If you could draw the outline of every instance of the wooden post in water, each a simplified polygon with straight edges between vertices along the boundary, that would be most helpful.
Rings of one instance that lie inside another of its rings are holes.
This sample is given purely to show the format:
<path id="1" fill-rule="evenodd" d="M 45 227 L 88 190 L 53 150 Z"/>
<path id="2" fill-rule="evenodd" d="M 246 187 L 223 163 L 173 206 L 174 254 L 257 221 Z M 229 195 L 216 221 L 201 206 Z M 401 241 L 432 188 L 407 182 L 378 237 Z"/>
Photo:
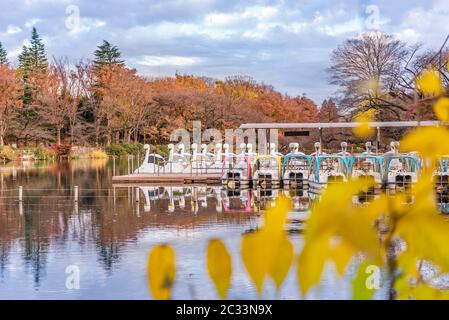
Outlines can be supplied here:
<path id="1" fill-rule="evenodd" d="M 74 202 L 77 203 L 79 198 L 79 191 L 78 193 L 79 189 L 78 186 L 74 186 Z"/>
<path id="2" fill-rule="evenodd" d="M 19 202 L 22 202 L 23 200 L 23 186 L 19 186 Z"/>
<path id="3" fill-rule="evenodd" d="M 139 203 L 140 199 L 140 191 L 139 187 L 136 187 L 135 190 L 136 191 L 135 196 L 135 202 L 138 203 Z"/>

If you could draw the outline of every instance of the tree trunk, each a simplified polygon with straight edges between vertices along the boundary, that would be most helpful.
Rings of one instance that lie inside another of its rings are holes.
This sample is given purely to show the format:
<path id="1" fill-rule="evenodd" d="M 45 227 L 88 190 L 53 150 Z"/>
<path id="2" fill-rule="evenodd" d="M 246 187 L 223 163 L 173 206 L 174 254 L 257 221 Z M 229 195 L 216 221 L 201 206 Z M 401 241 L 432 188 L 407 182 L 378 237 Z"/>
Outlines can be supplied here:
<path id="1" fill-rule="evenodd" d="M 60 145 L 61 143 L 61 127 L 58 126 L 57 129 L 57 144 Z"/>
<path id="2" fill-rule="evenodd" d="M 4 122 L 2 121 L 4 120 L 0 121 L 0 147 L 3 147 L 4 145 L 4 135 L 6 130 L 5 129 Z"/>

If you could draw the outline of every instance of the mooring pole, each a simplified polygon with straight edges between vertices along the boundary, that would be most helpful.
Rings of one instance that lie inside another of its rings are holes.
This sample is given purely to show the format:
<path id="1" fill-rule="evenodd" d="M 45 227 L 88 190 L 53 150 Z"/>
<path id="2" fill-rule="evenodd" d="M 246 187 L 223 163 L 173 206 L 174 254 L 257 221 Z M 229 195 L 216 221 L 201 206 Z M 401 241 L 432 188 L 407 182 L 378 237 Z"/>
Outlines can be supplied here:
<path id="1" fill-rule="evenodd" d="M 79 198 L 79 191 L 78 193 L 79 189 L 78 186 L 74 186 L 74 202 L 77 203 Z"/>
<path id="2" fill-rule="evenodd" d="M 19 186 L 19 202 L 22 202 L 23 200 L 23 186 Z"/>
<path id="3" fill-rule="evenodd" d="M 136 194 L 135 201 L 138 203 L 140 200 L 140 191 L 139 187 L 136 187 L 135 190 L 136 191 L 135 196 Z"/>

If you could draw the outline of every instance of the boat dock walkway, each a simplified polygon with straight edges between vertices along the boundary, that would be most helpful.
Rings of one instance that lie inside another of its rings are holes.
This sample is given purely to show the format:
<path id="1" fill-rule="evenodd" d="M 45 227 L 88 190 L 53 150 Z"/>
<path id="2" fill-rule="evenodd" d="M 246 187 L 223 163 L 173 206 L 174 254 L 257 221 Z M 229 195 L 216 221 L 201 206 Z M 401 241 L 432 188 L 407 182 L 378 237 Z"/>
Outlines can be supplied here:
<path id="1" fill-rule="evenodd" d="M 217 185 L 221 184 L 221 174 L 189 174 L 171 173 L 167 173 L 162 175 L 154 174 L 143 174 L 131 174 L 127 175 L 115 176 L 111 179 L 114 184 L 132 184 L 139 183 L 150 184 L 169 185 L 173 184 L 178 185 L 183 184 L 188 185 L 192 184 L 213 185 Z"/>

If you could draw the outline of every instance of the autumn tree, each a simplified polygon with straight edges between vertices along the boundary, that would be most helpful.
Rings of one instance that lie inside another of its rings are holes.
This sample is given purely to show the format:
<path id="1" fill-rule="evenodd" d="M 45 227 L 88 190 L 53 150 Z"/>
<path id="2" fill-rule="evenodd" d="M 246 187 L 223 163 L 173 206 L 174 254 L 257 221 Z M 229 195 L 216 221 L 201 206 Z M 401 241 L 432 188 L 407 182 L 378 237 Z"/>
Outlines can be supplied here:
<path id="1" fill-rule="evenodd" d="M 112 131 L 122 133 L 124 141 L 129 143 L 133 135 L 136 142 L 140 130 L 144 124 L 152 102 L 152 98 L 151 90 L 145 80 L 136 74 L 136 70 L 123 67 L 119 65 L 108 67 L 103 67 L 100 72 L 99 77 L 101 84 L 99 91 L 102 97 L 101 103 L 104 109 L 109 111 L 105 116 L 108 122 L 107 135 L 108 142 L 110 142 L 112 137 Z"/>
<path id="2" fill-rule="evenodd" d="M 78 138 L 78 142 L 87 141 L 88 137 L 86 137 L 88 124 L 86 123 L 82 124 L 82 115 L 86 108 L 84 107 L 89 96 L 89 84 L 91 80 L 91 64 L 82 60 L 75 64 L 75 68 L 72 70 L 66 60 L 59 68 L 63 68 L 67 75 L 68 89 L 70 93 L 66 102 L 66 111 L 67 121 L 69 126 L 70 138 L 72 145 L 77 137 Z"/>
<path id="3" fill-rule="evenodd" d="M 374 109 L 378 111 L 380 118 L 393 117 L 399 119 L 402 113 L 407 112 L 407 105 L 410 101 L 407 93 L 402 90 L 399 84 L 404 73 L 404 65 L 411 57 L 413 51 L 403 42 L 383 33 L 377 32 L 373 33 L 365 33 L 358 37 L 347 40 L 334 51 L 331 56 L 331 66 L 328 70 L 331 78 L 331 83 L 340 86 L 341 92 L 340 106 L 345 113 L 353 113 L 361 110 Z"/>
<path id="4" fill-rule="evenodd" d="M 67 103 L 70 98 L 70 93 L 68 85 L 68 79 L 66 71 L 61 61 L 54 61 L 56 62 L 49 67 L 48 73 L 45 77 L 39 78 L 32 84 L 37 88 L 36 92 L 35 99 L 39 115 L 42 119 L 43 123 L 47 125 L 50 130 L 55 129 L 55 139 L 58 145 L 61 144 L 61 133 L 64 127 L 66 120 L 67 108 Z"/>
<path id="5" fill-rule="evenodd" d="M 6 64 L 0 64 L 0 146 L 4 146 L 4 139 L 10 126 L 12 126 L 17 115 L 22 105 L 21 94 L 22 96 L 22 89 L 18 77 L 17 72 L 8 65 Z"/>
<path id="6" fill-rule="evenodd" d="M 118 48 L 112 45 L 104 39 L 102 44 L 98 46 L 94 53 L 94 59 L 91 72 L 92 80 L 90 89 L 92 93 L 89 102 L 90 113 L 93 115 L 95 142 L 98 145 L 100 141 L 100 137 L 103 131 L 107 131 L 106 138 L 108 139 L 107 143 L 110 143 L 111 135 L 111 130 L 110 126 L 113 115 L 103 108 L 108 104 L 102 103 L 102 96 L 101 94 L 104 89 L 104 82 L 111 76 L 110 69 L 116 67 L 124 67 L 125 63 L 121 58 L 121 54 Z"/>
<path id="7" fill-rule="evenodd" d="M 321 107 L 320 107 L 318 112 L 317 117 L 320 122 L 335 122 L 339 121 L 340 116 L 339 118 L 337 107 L 333 100 L 331 99 L 325 99 L 322 103 Z"/>

